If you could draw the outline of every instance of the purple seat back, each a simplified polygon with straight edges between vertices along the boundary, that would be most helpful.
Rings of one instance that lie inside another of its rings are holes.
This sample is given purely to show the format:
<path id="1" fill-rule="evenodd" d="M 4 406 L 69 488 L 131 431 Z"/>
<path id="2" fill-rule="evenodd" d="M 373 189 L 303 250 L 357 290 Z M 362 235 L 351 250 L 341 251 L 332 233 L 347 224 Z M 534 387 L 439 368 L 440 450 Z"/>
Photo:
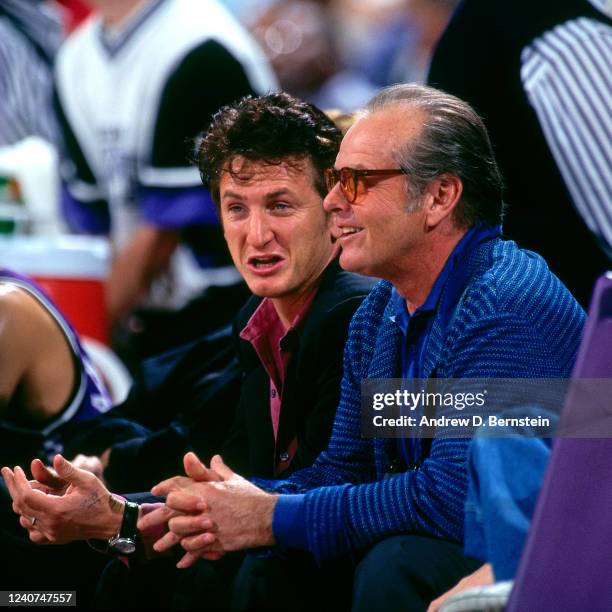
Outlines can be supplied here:
<path id="1" fill-rule="evenodd" d="M 507 609 L 512 612 L 575 612 L 581 610 L 603 611 L 612 610 L 612 437 L 593 438 L 559 438 L 554 445 L 541 492 Z M 572 379 L 599 378 L 612 378 L 612 272 L 598 279 L 593 296 Z M 573 392 L 572 384 L 566 399 L 563 416 L 574 424 L 579 423 L 584 405 L 579 393 Z M 597 423 L 612 423 L 612 394 L 598 403 L 608 415 L 598 413 Z"/>

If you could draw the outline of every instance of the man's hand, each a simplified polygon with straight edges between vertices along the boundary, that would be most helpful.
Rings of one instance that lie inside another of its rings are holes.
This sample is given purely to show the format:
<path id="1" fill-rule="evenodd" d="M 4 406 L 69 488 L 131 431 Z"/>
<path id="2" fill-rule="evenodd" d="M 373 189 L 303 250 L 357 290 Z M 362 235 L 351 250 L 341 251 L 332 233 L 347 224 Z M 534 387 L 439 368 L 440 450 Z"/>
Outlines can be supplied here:
<path id="1" fill-rule="evenodd" d="M 461 580 L 451 589 L 430 603 L 427 612 L 437 612 L 443 603 L 445 603 L 449 598 L 466 589 L 490 585 L 494 583 L 494 578 L 491 564 L 486 563 L 473 573 L 465 577 Z"/>
<path id="2" fill-rule="evenodd" d="M 46 494 L 60 496 L 64 494 L 69 486 L 69 483 L 59 477 L 54 469 L 46 466 L 38 459 L 34 459 L 31 464 L 31 469 L 34 479 L 28 482 L 33 489 L 41 491 Z M 41 532 L 36 529 L 31 517 L 27 516 L 14 500 L 12 506 L 13 511 L 20 516 L 20 525 L 28 531 L 30 539 L 35 543 L 40 544 L 52 544 Z"/>
<path id="3" fill-rule="evenodd" d="M 189 452 L 184 456 L 183 463 L 187 476 L 175 476 L 160 483 L 151 490 L 156 495 L 164 495 L 161 493 L 156 493 L 159 487 L 163 485 L 165 490 L 171 491 L 186 490 L 190 490 L 196 482 L 204 482 L 221 481 L 221 477 L 211 469 L 208 469 L 199 459 L 195 453 Z M 147 530 L 163 523 L 167 523 L 169 519 L 179 514 L 176 510 L 172 510 L 165 505 L 141 518 L 138 525 L 140 530 Z M 157 549 L 161 551 L 166 550 L 170 546 Z M 197 501 L 201 501 L 200 497 L 196 497 Z M 192 512 L 199 512 L 195 508 Z"/>
<path id="4" fill-rule="evenodd" d="M 207 468 L 200 460 L 194 452 L 187 452 L 183 459 L 183 463 L 186 475 L 193 480 L 199 482 L 210 482 L 214 481 L 221 482 L 223 479 L 215 470 Z"/>
<path id="5" fill-rule="evenodd" d="M 169 532 L 157 541 L 154 547 L 159 553 L 180 543 L 187 552 L 176 566 L 186 568 L 200 558 L 216 560 L 228 551 L 269 545 L 273 545 L 272 518 L 276 496 L 266 493 L 236 474 L 224 464 L 220 456 L 213 457 L 210 468 L 206 468 L 193 453 L 188 453 L 184 459 L 185 471 L 191 477 L 173 477 L 158 484 L 151 490 L 154 495 L 166 495 L 166 505 L 142 518 L 138 524 L 139 529 L 145 530 L 167 520 Z"/>
<path id="6" fill-rule="evenodd" d="M 37 487 L 32 483 L 28 482 L 22 469 L 18 466 L 13 471 L 8 468 L 3 468 L 2 473 L 12 498 L 14 510 L 20 514 L 20 524 L 29 531 L 30 539 L 35 542 L 48 542 L 58 544 L 92 538 L 108 539 L 119 531 L 123 515 L 123 503 L 112 496 L 101 481 L 91 473 L 75 467 L 60 455 L 56 455 L 53 464 L 57 477 L 41 464 L 32 465 L 33 474 L 46 479 L 58 478 L 54 484 L 64 483 L 64 490 L 50 487 L 47 483 Z"/>
<path id="7" fill-rule="evenodd" d="M 57 473 L 53 468 L 46 466 L 38 459 L 34 459 L 31 463 L 31 471 L 34 480 L 30 481 L 30 485 L 34 488 L 42 491 L 45 493 L 55 495 L 63 495 L 69 487 L 69 483 L 65 480 L 59 477 Z"/>
<path id="8" fill-rule="evenodd" d="M 193 486 L 195 482 L 204 482 L 221 481 L 220 476 L 205 466 L 193 452 L 188 452 L 183 459 L 185 471 L 188 477 L 178 476 L 166 480 L 167 487 L 176 490 L 188 489 Z M 179 515 L 179 511 L 170 508 L 165 504 L 140 518 L 138 526 L 141 531 L 146 531 L 162 524 L 167 524 L 170 519 Z M 154 550 L 161 553 L 165 552 L 180 542 L 180 538 L 171 532 L 168 532 L 155 543 Z M 201 556 L 186 554 L 177 565 L 179 568 L 191 566 Z M 211 560 L 216 560 L 223 556 L 222 551 L 217 552 L 203 551 L 202 557 Z M 200 497 L 194 497 L 195 505 L 187 510 L 194 514 L 198 514 L 202 511 L 194 506 L 202 500 Z M 213 533 L 209 533 L 205 539 L 209 546 L 215 542 L 215 537 Z M 200 523 L 195 533 L 201 533 L 203 528 Z M 212 522 L 208 521 L 204 525 L 212 530 Z"/>
<path id="9" fill-rule="evenodd" d="M 215 455 L 211 462 L 211 469 L 222 478 L 222 482 L 193 482 L 189 487 L 182 483 L 178 487 L 172 480 L 163 482 L 155 486 L 152 493 L 159 495 L 167 495 L 166 502 L 167 508 L 182 514 L 168 520 L 169 530 L 176 538 L 180 538 L 181 546 L 189 553 L 222 552 L 273 545 L 272 518 L 277 496 L 265 492 L 235 473 L 223 463 L 221 457 Z M 211 532 L 214 532 L 215 540 L 211 541 Z"/>

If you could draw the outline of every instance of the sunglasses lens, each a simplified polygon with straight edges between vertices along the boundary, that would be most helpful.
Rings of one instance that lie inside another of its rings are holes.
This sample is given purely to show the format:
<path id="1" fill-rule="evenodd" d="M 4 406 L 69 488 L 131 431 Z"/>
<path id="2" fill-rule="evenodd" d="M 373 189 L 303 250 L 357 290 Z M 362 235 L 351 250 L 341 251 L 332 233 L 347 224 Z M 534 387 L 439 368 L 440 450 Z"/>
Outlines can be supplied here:
<path id="1" fill-rule="evenodd" d="M 351 169 L 347 168 L 343 168 L 340 172 L 340 179 L 341 187 L 347 200 L 352 203 L 355 199 L 356 195 L 356 179 Z"/>
<path id="2" fill-rule="evenodd" d="M 329 168 L 325 170 L 324 175 L 327 191 L 331 192 L 339 180 L 339 172 L 333 168 Z"/>
<path id="3" fill-rule="evenodd" d="M 346 199 L 351 203 L 355 201 L 357 193 L 357 179 L 352 169 L 348 168 L 342 168 L 341 170 L 337 170 L 334 168 L 327 168 L 324 173 L 325 184 L 328 192 L 331 192 L 339 181 L 341 189 Z"/>

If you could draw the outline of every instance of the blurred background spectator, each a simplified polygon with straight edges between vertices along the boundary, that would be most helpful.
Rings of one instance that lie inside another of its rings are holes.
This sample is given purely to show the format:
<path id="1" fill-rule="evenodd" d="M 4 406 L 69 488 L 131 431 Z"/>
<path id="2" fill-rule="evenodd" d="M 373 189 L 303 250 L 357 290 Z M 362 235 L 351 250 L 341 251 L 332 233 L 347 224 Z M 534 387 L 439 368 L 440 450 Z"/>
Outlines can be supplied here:
<path id="1" fill-rule="evenodd" d="M 596 278 L 609 266 L 612 249 L 612 89 L 612 27 L 610 3 L 603 0 L 513 0 L 466 0 L 457 12 L 437 47 L 429 77 L 429 84 L 443 89 L 469 102 L 485 119 L 506 184 L 505 197 L 508 208 L 504 223 L 504 232 L 521 246 L 538 252 L 584 306 L 588 305 Z"/>
<path id="2" fill-rule="evenodd" d="M 161 351 L 181 342 L 181 328 L 192 336 L 225 324 L 243 300 L 242 293 L 236 301 L 233 289 L 226 293 L 220 288 L 239 284 L 239 277 L 227 255 L 214 205 L 202 187 L 197 169 L 189 164 L 192 142 L 220 107 L 248 94 L 264 93 L 277 85 L 264 57 L 242 27 L 215 0 L 95 0 L 97 15 L 71 36 L 58 54 L 56 76 L 59 112 L 68 155 L 64 167 L 63 213 L 74 232 L 110 235 L 115 252 L 106 292 L 109 323 L 117 323 L 141 305 L 139 316 L 128 318 L 128 332 L 133 330 L 141 341 L 138 355 Z M 216 286 L 214 298 L 201 305 L 188 321 L 184 312 L 172 319 L 168 315 L 181 309 L 206 288 Z"/>
<path id="3" fill-rule="evenodd" d="M 276 0 L 265 2 L 229 3 L 249 27 L 271 61 L 283 89 L 308 100 L 323 108 L 335 108 L 345 112 L 351 112 L 363 106 L 378 87 L 397 82 L 424 80 L 433 47 L 447 23 L 458 0 Z"/>

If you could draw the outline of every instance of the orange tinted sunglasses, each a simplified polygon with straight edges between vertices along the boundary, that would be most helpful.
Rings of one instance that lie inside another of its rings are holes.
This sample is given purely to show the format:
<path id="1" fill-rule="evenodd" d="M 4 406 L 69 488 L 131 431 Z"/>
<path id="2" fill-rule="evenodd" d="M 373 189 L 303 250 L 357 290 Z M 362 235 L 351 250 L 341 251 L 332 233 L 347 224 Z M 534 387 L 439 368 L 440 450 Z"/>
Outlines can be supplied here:
<path id="1" fill-rule="evenodd" d="M 407 173 L 402 169 L 357 169 L 345 167 L 338 170 L 334 168 L 329 168 L 324 171 L 324 176 L 327 190 L 329 192 L 339 183 L 344 196 L 349 203 L 354 203 L 358 194 L 359 181 L 362 177 L 381 176 L 379 177 L 392 176 Z"/>

